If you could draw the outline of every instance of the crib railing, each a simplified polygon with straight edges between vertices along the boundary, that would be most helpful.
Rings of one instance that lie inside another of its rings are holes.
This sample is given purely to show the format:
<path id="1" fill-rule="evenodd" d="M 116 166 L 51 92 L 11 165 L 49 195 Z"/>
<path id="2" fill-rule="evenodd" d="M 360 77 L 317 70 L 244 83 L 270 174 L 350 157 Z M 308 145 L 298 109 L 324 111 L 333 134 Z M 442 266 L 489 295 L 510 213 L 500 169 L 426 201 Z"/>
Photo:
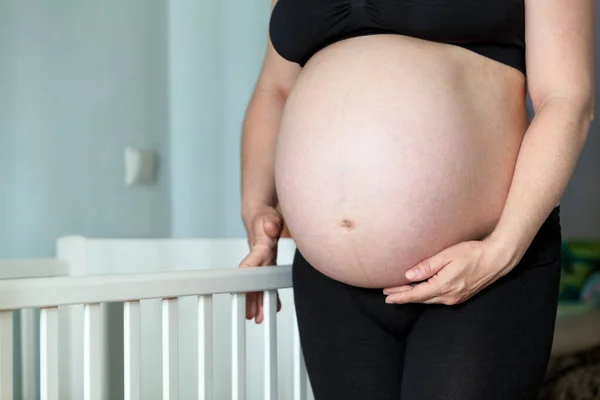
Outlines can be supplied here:
<path id="1" fill-rule="evenodd" d="M 69 267 L 66 261 L 58 259 L 28 259 L 24 260 L 0 260 L 0 280 L 13 279 L 20 279 L 65 276 L 69 275 Z M 30 382 L 22 382 L 20 398 L 25 399 L 35 399 L 35 389 L 29 383 L 36 378 L 36 357 L 39 347 L 39 343 L 33 343 L 27 340 L 21 340 L 19 351 L 20 351 L 20 377 L 26 376 L 30 378 Z M 3 385 L 2 370 L 6 374 L 12 373 L 13 364 L 11 358 L 3 357 L 7 350 L 3 350 L 2 345 L 9 348 L 14 349 L 13 345 L 17 344 L 10 335 L 2 331 L 0 335 L 0 368 L 0 399 L 4 391 L 13 392 L 12 379 Z M 21 309 L 20 314 L 20 327 L 21 339 L 35 336 L 31 330 L 35 323 L 35 314 L 33 309 Z M 0 324 L 0 330 L 5 327 L 9 330 L 10 326 L 2 322 Z M 8 318 L 8 314 L 4 314 L 3 318 Z"/>
<path id="2" fill-rule="evenodd" d="M 101 306 L 105 303 L 124 302 L 124 398 L 128 400 L 140 399 L 140 319 L 141 315 L 140 300 L 162 299 L 162 399 L 173 400 L 178 398 L 178 302 L 181 297 L 195 296 L 198 321 L 198 352 L 196 359 L 198 370 L 198 399 L 203 400 L 213 399 L 213 328 L 213 295 L 231 293 L 231 350 L 232 399 L 239 400 L 245 399 L 245 355 L 245 292 L 264 291 L 265 318 L 264 323 L 264 399 L 277 400 L 277 332 L 276 325 L 277 289 L 291 287 L 291 266 L 168 272 L 162 273 L 55 277 L 0 280 L 0 400 L 13 400 L 13 311 L 40 307 L 40 392 L 42 400 L 59 399 L 59 306 L 82 305 L 84 314 L 81 330 L 83 337 L 83 394 L 85 400 L 101 400 L 103 391 L 103 383 L 101 359 Z M 306 400 L 307 379 L 296 327 L 293 328 L 293 400 Z"/>

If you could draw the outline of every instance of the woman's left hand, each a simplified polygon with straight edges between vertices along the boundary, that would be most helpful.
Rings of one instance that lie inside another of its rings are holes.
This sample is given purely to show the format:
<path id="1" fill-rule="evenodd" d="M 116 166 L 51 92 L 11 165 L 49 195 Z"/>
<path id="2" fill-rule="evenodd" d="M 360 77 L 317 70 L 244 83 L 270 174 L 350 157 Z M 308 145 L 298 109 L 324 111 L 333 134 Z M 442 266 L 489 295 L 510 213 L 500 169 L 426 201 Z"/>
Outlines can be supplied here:
<path id="1" fill-rule="evenodd" d="M 448 248 L 420 263 L 406 272 L 406 278 L 410 281 L 419 283 L 384 289 L 387 303 L 401 304 L 406 303 L 417 303 L 455 305 L 465 301 L 510 271 L 510 267 L 506 259 L 506 255 L 502 256 L 502 252 L 497 250 L 490 242 L 484 240 L 463 242 Z"/>

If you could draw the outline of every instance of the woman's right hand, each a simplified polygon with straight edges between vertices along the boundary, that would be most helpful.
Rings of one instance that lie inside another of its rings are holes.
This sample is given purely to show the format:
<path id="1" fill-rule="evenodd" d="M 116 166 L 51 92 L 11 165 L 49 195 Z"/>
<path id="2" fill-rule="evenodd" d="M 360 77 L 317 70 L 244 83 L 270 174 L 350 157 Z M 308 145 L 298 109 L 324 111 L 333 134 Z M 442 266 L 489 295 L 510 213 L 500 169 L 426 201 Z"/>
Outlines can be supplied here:
<path id="1" fill-rule="evenodd" d="M 274 207 L 267 205 L 263 205 L 253 211 L 247 219 L 243 218 L 248 237 L 248 241 L 250 252 L 241 262 L 239 268 L 249 267 L 270 266 L 276 265 L 277 257 L 277 245 L 283 229 L 283 218 L 280 212 Z M 260 324 L 264 320 L 263 303 L 263 292 L 251 292 L 246 294 L 246 317 L 248 320 L 255 318 L 256 323 Z M 277 310 L 279 311 L 281 307 L 279 297 L 277 297 Z"/>

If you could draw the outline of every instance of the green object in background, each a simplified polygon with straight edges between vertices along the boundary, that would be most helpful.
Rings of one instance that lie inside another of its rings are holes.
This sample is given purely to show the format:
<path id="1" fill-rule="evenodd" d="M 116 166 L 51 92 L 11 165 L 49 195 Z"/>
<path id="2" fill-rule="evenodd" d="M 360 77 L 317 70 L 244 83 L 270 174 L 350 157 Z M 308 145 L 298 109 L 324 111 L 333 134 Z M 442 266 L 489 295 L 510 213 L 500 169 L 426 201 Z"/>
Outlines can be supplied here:
<path id="1" fill-rule="evenodd" d="M 559 293 L 559 301 L 564 303 L 580 301 L 581 291 L 587 280 L 593 273 L 600 270 L 600 240 L 571 239 L 563 241 L 561 254 L 562 270 Z"/>
<path id="2" fill-rule="evenodd" d="M 586 303 L 578 301 L 561 301 L 558 306 L 557 313 L 557 318 L 574 315 L 579 315 L 587 313 L 595 310 L 598 306 L 594 303 Z"/>

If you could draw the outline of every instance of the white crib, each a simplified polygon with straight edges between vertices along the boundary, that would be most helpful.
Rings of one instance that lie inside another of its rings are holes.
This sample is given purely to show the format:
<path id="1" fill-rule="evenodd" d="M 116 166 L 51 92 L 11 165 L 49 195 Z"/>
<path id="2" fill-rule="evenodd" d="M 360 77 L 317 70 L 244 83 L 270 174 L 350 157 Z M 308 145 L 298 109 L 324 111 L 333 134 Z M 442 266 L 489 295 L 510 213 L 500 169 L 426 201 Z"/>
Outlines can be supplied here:
<path id="1" fill-rule="evenodd" d="M 56 259 L 0 261 L 0 400 L 52 400 L 180 399 L 221 400 L 232 399 L 307 400 L 313 397 L 304 366 L 295 321 L 290 265 L 295 251 L 294 243 L 288 239 L 280 240 L 277 268 L 257 268 L 240 270 L 237 265 L 247 253 L 246 239 L 137 240 L 133 239 L 92 239 L 80 237 L 59 238 Z M 600 311 L 585 316 L 558 318 L 553 353 L 558 355 L 600 345 Z M 260 326 L 244 318 L 244 292 L 265 291 L 266 319 Z M 283 305 L 281 312 L 275 313 L 277 289 Z M 14 311 L 19 313 L 18 325 L 14 326 Z"/>
<path id="2" fill-rule="evenodd" d="M 0 262 L 0 400 L 12 400 L 16 392 L 23 400 L 44 399 L 77 400 L 152 399 L 239 399 L 302 400 L 312 398 L 297 334 L 291 285 L 291 264 L 295 247 L 290 239 L 281 239 L 276 267 L 241 269 L 236 267 L 247 252 L 246 239 L 141 240 L 91 239 L 80 237 L 59 238 L 56 259 L 11 261 Z M 264 291 L 265 321 L 260 325 L 245 320 L 245 295 L 249 291 Z M 14 338 L 13 313 L 20 310 L 20 333 Z M 276 294 L 278 290 L 283 307 L 280 313 L 276 313 Z M 21 345 L 15 348 L 13 339 L 20 339 Z M 21 367 L 16 369 L 12 362 L 18 359 Z"/>

